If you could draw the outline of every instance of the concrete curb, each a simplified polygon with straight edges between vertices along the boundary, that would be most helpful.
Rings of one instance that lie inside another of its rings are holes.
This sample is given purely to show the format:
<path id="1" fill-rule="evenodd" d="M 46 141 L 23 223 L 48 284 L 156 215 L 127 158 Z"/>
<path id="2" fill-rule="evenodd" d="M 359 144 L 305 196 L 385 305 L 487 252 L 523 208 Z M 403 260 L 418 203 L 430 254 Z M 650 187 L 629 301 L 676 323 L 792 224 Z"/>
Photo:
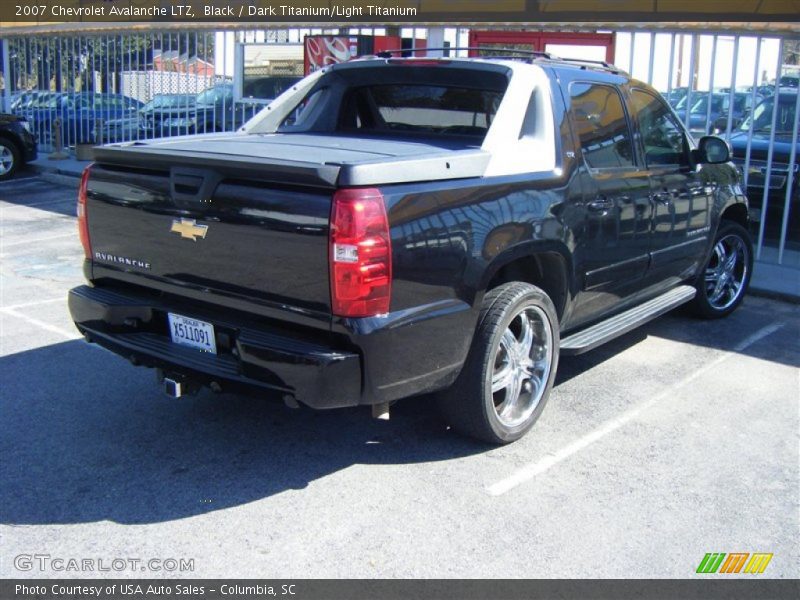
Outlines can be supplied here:
<path id="1" fill-rule="evenodd" d="M 800 305 L 800 295 L 793 295 L 789 293 L 757 287 L 751 287 L 748 289 L 747 294 L 749 295 Z"/>

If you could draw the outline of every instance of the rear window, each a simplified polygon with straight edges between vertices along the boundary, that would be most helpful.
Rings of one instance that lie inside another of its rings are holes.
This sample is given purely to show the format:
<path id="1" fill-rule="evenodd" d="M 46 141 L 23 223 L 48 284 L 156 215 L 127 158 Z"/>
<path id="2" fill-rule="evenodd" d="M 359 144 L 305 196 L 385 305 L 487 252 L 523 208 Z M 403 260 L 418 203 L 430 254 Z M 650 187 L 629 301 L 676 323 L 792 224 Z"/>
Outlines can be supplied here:
<path id="1" fill-rule="evenodd" d="M 511 70 L 493 65 L 476 65 L 463 68 L 444 65 L 424 66 L 367 61 L 341 65 L 322 74 L 313 86 L 290 97 L 295 106 L 276 124 L 275 131 L 282 133 L 308 133 L 389 138 L 445 138 L 447 143 L 474 145 L 482 143 L 499 109 L 508 85 Z M 269 120 L 268 110 L 264 117 Z"/>
<path id="2" fill-rule="evenodd" d="M 343 130 L 355 130 L 367 132 L 403 131 L 431 134 L 485 136 L 499 107 L 503 94 L 495 90 L 485 90 L 437 85 L 380 85 L 366 86 L 351 90 L 344 101 L 338 129 Z"/>

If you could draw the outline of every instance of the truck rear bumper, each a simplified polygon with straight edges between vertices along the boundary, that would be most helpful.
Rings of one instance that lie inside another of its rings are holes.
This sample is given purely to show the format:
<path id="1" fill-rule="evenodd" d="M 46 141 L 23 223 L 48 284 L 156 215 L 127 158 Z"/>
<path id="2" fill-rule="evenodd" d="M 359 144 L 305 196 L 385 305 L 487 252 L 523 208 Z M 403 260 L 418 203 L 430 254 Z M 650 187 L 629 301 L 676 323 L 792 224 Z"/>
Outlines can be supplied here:
<path id="1" fill-rule="evenodd" d="M 218 337 L 218 353 L 214 354 L 175 344 L 171 341 L 166 323 L 167 312 L 186 310 L 166 304 L 156 299 L 107 289 L 80 286 L 70 291 L 68 300 L 71 316 L 80 332 L 90 341 L 128 359 L 135 364 L 159 369 L 198 385 L 211 385 L 214 381 L 225 391 L 272 393 L 282 396 L 289 395 L 300 402 L 316 409 L 345 407 L 359 405 L 361 397 L 361 360 L 357 353 L 335 349 L 280 332 L 267 330 L 261 324 L 256 329 L 252 323 L 227 317 L 223 322 L 195 310 L 192 315 L 213 323 Z"/>

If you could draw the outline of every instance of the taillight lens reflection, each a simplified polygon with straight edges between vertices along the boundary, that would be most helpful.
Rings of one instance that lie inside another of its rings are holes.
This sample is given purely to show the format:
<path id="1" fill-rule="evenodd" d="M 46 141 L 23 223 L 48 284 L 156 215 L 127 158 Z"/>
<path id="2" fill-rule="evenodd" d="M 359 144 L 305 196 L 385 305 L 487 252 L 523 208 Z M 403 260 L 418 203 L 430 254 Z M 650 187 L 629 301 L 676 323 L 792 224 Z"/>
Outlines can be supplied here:
<path id="1" fill-rule="evenodd" d="M 334 194 L 331 220 L 330 249 L 330 272 L 332 311 L 335 315 L 345 317 L 364 317 L 387 313 L 390 305 L 392 272 L 391 257 L 391 243 L 384 199 L 380 191 L 373 188 L 340 189 Z"/>

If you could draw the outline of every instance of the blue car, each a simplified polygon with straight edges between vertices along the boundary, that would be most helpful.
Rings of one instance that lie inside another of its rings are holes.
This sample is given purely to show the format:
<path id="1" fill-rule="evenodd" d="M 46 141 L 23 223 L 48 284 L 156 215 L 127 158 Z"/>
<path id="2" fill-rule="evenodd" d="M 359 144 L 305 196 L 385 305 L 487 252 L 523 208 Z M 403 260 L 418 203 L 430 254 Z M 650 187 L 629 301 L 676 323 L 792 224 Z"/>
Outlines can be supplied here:
<path id="1" fill-rule="evenodd" d="M 750 112 L 753 105 L 753 98 L 751 93 L 743 92 L 734 92 L 733 108 L 731 112 L 731 100 L 729 92 L 716 92 L 712 94 L 705 92 L 694 92 L 691 97 L 692 106 L 689 112 L 689 128 L 692 133 L 699 136 L 726 130 L 728 117 L 732 111 L 732 127 L 737 127 Z M 676 112 L 681 121 L 685 122 L 686 108 L 688 97 L 685 97 L 676 107 Z M 756 95 L 756 104 L 762 98 Z M 709 112 L 709 102 L 711 102 L 711 108 Z"/>
<path id="2" fill-rule="evenodd" d="M 120 94 L 85 92 L 50 92 L 39 95 L 23 112 L 28 119 L 32 121 L 39 140 L 44 143 L 54 144 L 53 129 L 57 118 L 61 119 L 61 133 L 63 145 L 68 146 L 83 143 L 95 143 L 94 134 L 98 125 L 103 122 L 128 116 L 135 116 L 143 105 L 140 101 Z"/>

